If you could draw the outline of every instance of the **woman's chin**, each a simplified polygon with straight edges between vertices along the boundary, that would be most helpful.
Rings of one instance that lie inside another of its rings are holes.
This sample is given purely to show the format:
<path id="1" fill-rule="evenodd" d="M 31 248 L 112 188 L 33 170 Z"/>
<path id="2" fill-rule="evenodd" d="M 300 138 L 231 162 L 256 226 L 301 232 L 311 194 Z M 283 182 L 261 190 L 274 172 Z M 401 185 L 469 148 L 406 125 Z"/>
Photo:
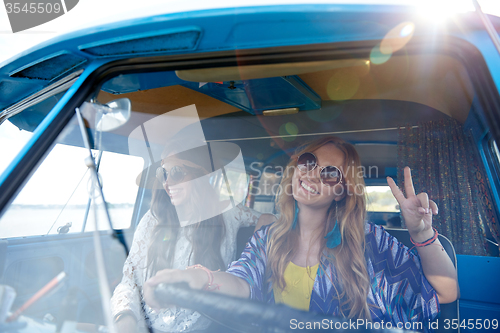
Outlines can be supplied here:
<path id="1" fill-rule="evenodd" d="M 180 207 L 184 204 L 185 200 L 179 201 L 173 200 L 171 201 L 174 206 L 176 207 Z"/>
<path id="2" fill-rule="evenodd" d="M 171 203 L 175 206 L 179 206 L 183 205 L 186 201 L 186 197 L 184 195 L 180 194 L 177 194 L 173 196 L 170 196 Z"/>

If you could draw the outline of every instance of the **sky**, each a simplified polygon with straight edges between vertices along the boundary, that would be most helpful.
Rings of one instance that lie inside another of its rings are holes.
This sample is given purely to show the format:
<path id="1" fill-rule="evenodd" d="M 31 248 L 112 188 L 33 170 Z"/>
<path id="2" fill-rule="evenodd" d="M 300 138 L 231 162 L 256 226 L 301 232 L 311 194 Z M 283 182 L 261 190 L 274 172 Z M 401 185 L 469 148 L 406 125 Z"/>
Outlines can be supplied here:
<path id="1" fill-rule="evenodd" d="M 70 11 L 54 20 L 33 28 L 17 33 L 12 33 L 5 6 L 0 7 L 0 65 L 16 55 L 42 42 L 62 34 L 105 23 L 109 23 L 131 18 L 140 17 L 162 13 L 179 12 L 215 8 L 252 6 L 270 4 L 311 3 L 345 3 L 349 2 L 371 4 L 377 3 L 408 4 L 418 6 L 425 13 L 433 13 L 439 15 L 450 11 L 473 10 L 472 0 L 357 0 L 353 1 L 327 0 L 315 0 L 311 1 L 301 0 L 240 0 L 236 2 L 232 0 L 188 0 L 143 0 L 139 1 L 133 0 L 79 0 L 78 4 Z M 484 12 L 500 16 L 500 0 L 478 0 Z"/>

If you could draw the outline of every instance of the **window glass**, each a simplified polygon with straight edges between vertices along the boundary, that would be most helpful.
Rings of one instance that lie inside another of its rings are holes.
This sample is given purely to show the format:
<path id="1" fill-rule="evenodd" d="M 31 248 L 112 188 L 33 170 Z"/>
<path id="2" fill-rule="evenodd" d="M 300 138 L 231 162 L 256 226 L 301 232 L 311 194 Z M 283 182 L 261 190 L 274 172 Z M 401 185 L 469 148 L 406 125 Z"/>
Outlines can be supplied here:
<path id="1" fill-rule="evenodd" d="M 203 71 L 202 81 L 181 71 L 122 74 L 98 85 L 103 89 L 80 107 L 94 157 L 99 161 L 99 178 L 106 202 L 92 190 L 91 174 L 84 161 L 88 156 L 76 118 L 71 120 L 0 221 L 3 237 L 51 235 L 50 239 L 66 239 L 59 232 L 80 240 L 70 244 L 86 255 L 84 264 L 65 257 L 64 267 L 77 267 L 67 275 L 92 279 L 96 276 L 95 254 L 85 231 L 109 229 L 104 207 L 108 207 L 114 229 L 129 228 L 134 234 L 129 260 L 125 264 L 116 257 L 106 258 L 106 269 L 113 267 L 116 274 L 110 274 L 110 293 L 115 290 L 112 300 L 113 315 L 129 310 L 127 300 L 135 299 L 148 275 L 165 268 L 183 269 L 194 264 L 201 264 L 214 271 L 223 270 L 240 255 L 253 231 L 261 213 L 276 213 L 291 219 L 295 212 L 293 199 L 287 200 L 286 214 L 276 210 L 274 200 L 280 192 L 291 196 L 293 190 L 320 198 L 320 191 L 341 190 L 346 196 L 335 199 L 350 201 L 352 207 L 363 200 L 353 200 L 348 195 L 367 195 L 367 206 L 353 211 L 360 212 L 366 207 L 369 222 L 394 228 L 402 225 L 398 204 L 387 185 L 381 186 L 389 175 L 403 188 L 402 164 L 411 166 L 415 192 L 426 191 L 439 206 L 439 214 L 432 219 L 440 233 L 452 239 L 458 254 L 486 255 L 477 207 L 486 208 L 491 201 L 486 191 L 480 194 L 482 201 L 471 195 L 478 192 L 477 170 L 473 168 L 473 150 L 466 121 L 472 109 L 473 92 L 464 67 L 451 57 L 410 55 L 395 55 L 383 63 L 373 64 L 368 61 L 339 63 L 324 70 L 295 74 L 297 63 L 287 75 L 261 79 L 225 81 L 210 76 L 219 70 Z M 327 136 L 336 136 L 346 142 L 344 155 L 309 154 L 301 172 L 308 174 L 294 184 L 288 172 L 294 172 L 297 148 L 306 143 Z M 193 330 L 209 327 L 209 320 L 181 310 L 174 315 L 166 310 L 158 313 L 146 307 L 148 321 L 158 324 L 153 329 L 172 332 L 177 331 L 176 322 L 197 323 Z M 92 287 L 77 285 L 100 307 L 96 282 Z M 79 314 L 79 322 L 99 322 L 81 297 L 79 306 L 88 308 L 88 317 Z M 131 102 L 131 113 L 120 107 L 111 110 L 106 106 L 126 98 Z M 327 201 L 331 213 L 337 210 L 332 196 L 314 205 L 320 210 Z M 145 321 L 138 301 L 136 318 Z M 8 279 L 15 282 L 17 271 L 12 268 Z M 57 260 L 52 273 L 57 274 L 61 265 Z M 35 315 L 42 318 L 47 311 L 39 310 Z M 486 224 L 493 215 L 482 215 Z M 89 205 L 89 194 L 97 210 Z M 292 159 L 292 169 L 285 169 Z M 362 186 L 363 177 L 369 186 Z M 56 241 L 48 247 L 58 247 Z M 307 183 L 307 177 L 316 178 Z M 80 257 L 80 251 L 71 254 Z"/>
<path id="2" fill-rule="evenodd" d="M 35 105 L 30 107 L 18 114 L 12 116 L 0 124 L 0 147 L 2 147 L 2 157 L 0 160 L 0 174 L 4 172 L 7 167 L 28 141 L 32 137 L 32 133 L 35 129 L 65 93 L 65 91 L 50 97 L 42 101 Z"/>
<path id="3" fill-rule="evenodd" d="M 275 212 L 274 207 L 275 209 L 275 202 L 273 201 L 255 201 L 253 207 L 253 209 L 262 213 L 267 213 L 274 214 Z"/>
<path id="4" fill-rule="evenodd" d="M 225 171 L 225 175 L 223 174 L 220 175 L 221 177 L 214 178 L 213 182 L 218 182 L 223 183 L 227 181 L 227 187 L 226 184 L 218 185 L 221 189 L 219 196 L 221 200 L 231 200 L 232 195 L 240 202 L 247 197 L 248 193 L 249 178 L 246 173 L 238 170 L 233 170 L 229 169 Z"/>
<path id="5" fill-rule="evenodd" d="M 32 136 L 31 132 L 24 130 L 18 128 L 9 121 L 6 121 L 0 125 L 0 145 L 2 148 L 2 157 L 0 160 L 0 173 L 3 173 L 8 166 L 15 157 Z"/>
<path id="6" fill-rule="evenodd" d="M 368 206 L 367 207 L 367 211 L 380 212 L 399 212 L 399 206 L 397 201 L 394 197 L 389 186 L 367 186 L 366 189 Z"/>
<path id="7" fill-rule="evenodd" d="M 269 196 L 275 197 L 277 194 L 282 175 L 280 173 L 270 172 L 265 172 L 262 173 L 259 181 L 257 190 L 256 191 L 256 195 Z"/>
<path id="8" fill-rule="evenodd" d="M 0 223 L 3 238 L 89 231 L 95 229 L 92 215 L 86 217 L 86 212 L 89 207 L 89 191 L 91 187 L 90 173 L 84 161 L 89 155 L 89 151 L 84 148 L 57 142 L 51 150 L 1 219 Z M 117 229 L 122 229 L 130 226 L 134 205 L 137 195 L 134 173 L 139 174 L 142 169 L 143 163 L 143 158 L 110 152 L 103 152 L 101 159 L 99 171 L 104 193 L 113 225 Z M 73 136 L 71 130 L 75 129 L 74 122 L 60 136 L 58 142 L 64 141 Z M 109 228 L 105 218 L 101 218 L 98 228 L 104 230 Z M 93 152 L 96 157 L 99 153 L 94 150 Z M 99 214 L 103 214 L 102 209 L 98 209 Z"/>

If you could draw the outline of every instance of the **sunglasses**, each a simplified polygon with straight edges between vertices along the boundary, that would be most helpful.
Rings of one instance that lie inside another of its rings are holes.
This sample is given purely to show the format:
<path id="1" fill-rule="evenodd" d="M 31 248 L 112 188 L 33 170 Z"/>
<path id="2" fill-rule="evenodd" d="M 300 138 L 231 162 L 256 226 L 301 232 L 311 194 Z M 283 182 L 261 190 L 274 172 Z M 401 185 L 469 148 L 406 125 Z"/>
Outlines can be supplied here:
<path id="1" fill-rule="evenodd" d="M 156 177 L 164 186 L 167 182 L 167 179 L 172 182 L 175 183 L 181 182 L 187 174 L 187 173 L 182 166 L 175 166 L 170 169 L 170 171 L 167 171 L 162 167 L 161 166 L 157 168 L 156 173 Z"/>
<path id="2" fill-rule="evenodd" d="M 342 174 L 339 168 L 335 166 L 327 166 L 323 167 L 320 167 L 320 179 L 322 184 L 329 186 L 334 186 L 342 182 Z M 301 172 L 306 173 L 314 170 L 318 165 L 316 156 L 312 153 L 307 152 L 300 155 L 297 160 L 297 167 Z"/>

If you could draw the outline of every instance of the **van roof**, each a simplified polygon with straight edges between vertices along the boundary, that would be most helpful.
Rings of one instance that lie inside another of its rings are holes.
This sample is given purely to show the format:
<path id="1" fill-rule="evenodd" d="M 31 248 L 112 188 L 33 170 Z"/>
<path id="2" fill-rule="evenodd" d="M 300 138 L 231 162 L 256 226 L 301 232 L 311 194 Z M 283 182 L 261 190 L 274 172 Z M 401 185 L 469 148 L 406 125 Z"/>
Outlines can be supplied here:
<path id="1" fill-rule="evenodd" d="M 0 67 L 0 111 L 11 107 L 28 96 L 49 88 L 57 82 L 88 68 L 95 68 L 109 62 L 127 58 L 166 56 L 265 48 L 311 44 L 334 43 L 345 43 L 359 41 L 380 41 L 395 26 L 403 22 L 412 22 L 415 28 L 414 37 L 428 38 L 432 47 L 432 40 L 451 37 L 464 40 L 484 52 L 497 52 L 487 43 L 491 44 L 478 17 L 472 12 L 459 14 L 444 24 L 427 20 L 414 12 L 414 7 L 389 5 L 364 5 L 321 4 L 317 5 L 301 5 L 269 6 L 205 10 L 196 12 L 167 14 L 122 21 L 90 28 L 57 37 L 22 53 Z M 493 24 L 500 30 L 500 17 L 490 17 Z M 280 32 L 273 32 L 273 27 L 279 21 Z M 500 66 L 495 63 L 488 66 Z"/>

